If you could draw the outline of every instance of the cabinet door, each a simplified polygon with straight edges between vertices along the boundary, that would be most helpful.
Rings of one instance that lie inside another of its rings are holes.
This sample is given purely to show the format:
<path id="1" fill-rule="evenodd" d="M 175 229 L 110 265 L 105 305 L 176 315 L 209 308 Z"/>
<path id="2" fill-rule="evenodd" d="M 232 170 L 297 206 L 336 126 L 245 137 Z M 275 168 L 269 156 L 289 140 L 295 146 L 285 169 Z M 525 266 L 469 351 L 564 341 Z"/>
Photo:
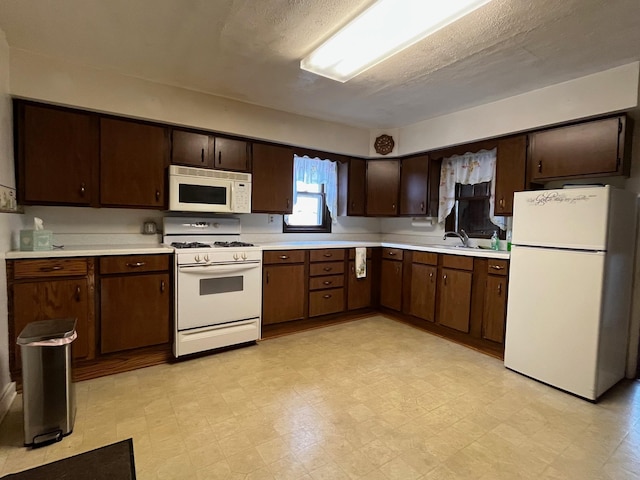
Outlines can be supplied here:
<path id="1" fill-rule="evenodd" d="M 411 267 L 411 285 L 410 314 L 420 318 L 431 322 L 435 322 L 436 289 L 437 281 L 437 267 L 430 265 L 426 265 L 414 263 Z"/>
<path id="2" fill-rule="evenodd" d="M 440 282 L 438 287 L 440 303 L 438 319 L 439 324 L 467 333 L 469 332 L 470 324 L 470 315 L 472 276 L 472 272 L 443 268 L 440 277 Z"/>
<path id="3" fill-rule="evenodd" d="M 429 158 L 427 155 L 423 155 L 402 160 L 401 169 L 400 194 L 400 215 L 427 215 L 428 192 Z"/>
<path id="4" fill-rule="evenodd" d="M 505 325 L 506 317 L 506 295 L 507 281 L 506 277 L 489 275 L 487 278 L 483 313 L 482 332 L 482 338 L 500 343 L 504 342 Z"/>
<path id="5" fill-rule="evenodd" d="M 389 260 L 383 259 L 381 262 L 381 279 L 380 302 L 382 306 L 389 308 L 393 310 L 400 311 L 402 306 L 402 286 L 403 266 L 401 261 Z"/>
<path id="6" fill-rule="evenodd" d="M 397 207 L 400 175 L 400 164 L 399 160 L 371 160 L 367 162 L 367 194 L 366 209 L 367 215 L 380 216 L 395 216 L 398 211 Z"/>
<path id="7" fill-rule="evenodd" d="M 495 198 L 495 206 L 494 210 L 496 215 L 509 216 L 513 214 L 513 196 L 515 191 L 523 191 L 525 187 L 527 138 L 526 135 L 523 135 L 498 141 L 497 149 Z"/>
<path id="8" fill-rule="evenodd" d="M 347 216 L 365 216 L 366 168 L 366 161 L 362 159 L 350 159 L 348 169 L 349 173 L 348 182 L 348 197 Z"/>
<path id="9" fill-rule="evenodd" d="M 100 180 L 101 189 L 100 194 L 101 204 L 105 206 L 129 206 L 163 209 L 165 204 L 164 172 L 168 157 L 168 132 L 167 128 L 102 117 L 100 121 L 100 151 L 101 157 Z"/>
<path id="10" fill-rule="evenodd" d="M 93 177 L 98 167 L 98 133 L 97 118 L 91 114 L 26 104 L 18 106 L 18 120 L 19 198 L 22 203 L 31 204 L 48 204 L 89 205 L 98 201 L 97 190 Z"/>
<path id="11" fill-rule="evenodd" d="M 76 280 L 56 280 L 13 284 L 14 329 L 16 338 L 26 325 L 34 321 L 59 318 L 76 318 L 77 339 L 72 343 L 72 358 L 77 359 L 89 358 L 92 351 L 91 346 L 94 340 L 90 336 L 89 330 L 90 314 L 89 304 L 92 297 L 88 280 L 83 278 Z M 19 347 L 16 355 L 19 359 Z"/>
<path id="12" fill-rule="evenodd" d="M 169 286 L 169 274 L 137 275 L 125 275 L 102 278 L 100 282 L 101 290 L 100 294 L 101 330 L 101 354 L 166 343 L 169 341 L 170 317 L 170 301 L 172 297 Z"/>
<path id="13" fill-rule="evenodd" d="M 253 144 L 252 212 L 274 213 L 291 214 L 293 206 L 293 167 L 294 157 L 292 148 L 279 146 L 260 144 Z"/>
<path id="14" fill-rule="evenodd" d="M 263 267 L 263 311 L 262 322 L 265 325 L 301 319 L 305 316 L 305 270 L 304 265 L 275 265 Z"/>
<path id="15" fill-rule="evenodd" d="M 347 306 L 348 310 L 354 310 L 369 307 L 371 306 L 372 288 L 372 283 L 371 279 L 373 274 L 371 261 L 367 259 L 367 276 L 363 278 L 357 278 L 355 272 L 355 261 L 349 261 L 348 280 L 348 293 Z"/>
<path id="16" fill-rule="evenodd" d="M 215 137 L 215 143 L 214 166 L 216 169 L 249 172 L 251 171 L 251 144 L 245 141 Z"/>
<path id="17" fill-rule="evenodd" d="M 172 130 L 171 164 L 185 165 L 204 168 L 212 168 L 213 164 L 209 150 L 209 135 L 177 130 Z"/>
<path id="18" fill-rule="evenodd" d="M 588 176 L 615 175 L 621 173 L 622 163 L 622 145 L 620 141 L 620 134 L 624 129 L 622 124 L 624 117 L 617 117 L 565 127 L 557 128 L 531 134 L 530 139 L 530 161 L 531 178 L 533 182 L 558 178 Z"/>

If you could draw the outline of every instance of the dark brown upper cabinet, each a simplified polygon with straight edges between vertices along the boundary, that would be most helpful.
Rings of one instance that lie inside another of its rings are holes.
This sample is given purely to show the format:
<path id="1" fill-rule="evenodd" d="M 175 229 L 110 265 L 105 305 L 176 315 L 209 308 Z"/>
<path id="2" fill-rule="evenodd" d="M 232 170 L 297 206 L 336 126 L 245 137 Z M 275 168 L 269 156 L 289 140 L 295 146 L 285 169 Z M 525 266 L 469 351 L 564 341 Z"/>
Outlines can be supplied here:
<path id="1" fill-rule="evenodd" d="M 293 174 L 294 158 L 293 149 L 289 147 L 256 143 L 253 147 L 252 205 L 252 213 L 267 213 L 288 214 L 292 213 L 293 203 Z"/>
<path id="2" fill-rule="evenodd" d="M 213 168 L 213 159 L 211 153 L 210 146 L 213 142 L 213 138 L 208 135 L 181 130 L 173 129 L 172 134 L 171 163 L 174 164 L 205 168 Z"/>
<path id="3" fill-rule="evenodd" d="M 398 212 L 398 199 L 400 179 L 400 160 L 376 160 L 367 160 L 367 187 L 366 214 L 372 216 L 395 216 Z"/>
<path id="4" fill-rule="evenodd" d="M 97 205 L 98 201 L 97 174 L 99 149 L 97 116 L 91 113 L 20 102 L 16 101 L 15 106 L 16 118 L 18 174 L 18 199 L 21 204 L 33 204 L 77 205 L 82 206 Z"/>
<path id="5" fill-rule="evenodd" d="M 338 162 L 338 216 L 365 216 L 366 169 L 366 160 L 362 159 L 351 158 L 346 162 Z"/>
<path id="6" fill-rule="evenodd" d="M 247 172 L 251 172 L 251 143 L 245 141 L 223 138 L 219 137 L 215 137 L 214 142 L 214 168 L 222 170 L 227 170 Z"/>
<path id="7" fill-rule="evenodd" d="M 168 128 L 113 118 L 100 118 L 100 203 L 104 206 L 116 206 L 164 209 L 166 204 L 165 195 L 165 168 L 168 164 L 169 150 L 169 139 Z"/>
<path id="8" fill-rule="evenodd" d="M 428 214 L 429 192 L 429 155 L 421 155 L 402 159 L 401 164 L 400 193 L 400 207 L 399 214 L 417 216 Z"/>
<path id="9" fill-rule="evenodd" d="M 497 151 L 495 189 L 495 202 L 494 211 L 496 215 L 507 216 L 513 215 L 513 198 L 514 192 L 525 190 L 527 147 L 527 135 L 521 135 L 517 136 L 498 140 Z"/>
<path id="10" fill-rule="evenodd" d="M 623 175 L 628 177 L 630 165 L 630 136 L 631 122 L 624 115 L 610 118 L 592 121 L 564 127 L 550 129 L 530 134 L 529 157 L 529 180 L 533 183 L 542 183 L 553 180 Z"/>

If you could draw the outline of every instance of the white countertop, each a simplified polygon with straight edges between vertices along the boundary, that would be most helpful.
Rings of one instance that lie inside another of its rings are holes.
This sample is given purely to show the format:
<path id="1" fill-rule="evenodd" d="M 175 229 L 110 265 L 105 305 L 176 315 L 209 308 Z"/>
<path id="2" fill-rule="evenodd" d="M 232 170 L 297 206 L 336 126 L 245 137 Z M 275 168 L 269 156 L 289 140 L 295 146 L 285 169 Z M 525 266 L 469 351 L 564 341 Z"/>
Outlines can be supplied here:
<path id="1" fill-rule="evenodd" d="M 264 250 L 335 248 L 376 247 L 383 247 L 448 254 L 489 258 L 509 259 L 510 255 L 509 251 L 495 251 L 487 249 L 471 248 L 457 248 L 453 246 L 429 245 L 397 243 L 350 241 L 341 241 L 302 241 L 269 243 L 261 244 L 260 248 Z M 12 259 L 59 258 L 64 257 L 117 255 L 174 253 L 174 248 L 160 244 L 137 245 L 132 243 L 131 245 L 89 245 L 67 246 L 61 249 L 42 251 L 11 251 L 6 253 L 6 259 Z"/>
<path id="2" fill-rule="evenodd" d="M 301 249 L 324 248 L 344 248 L 367 247 L 379 247 L 396 248 L 408 250 L 424 251 L 438 253 L 489 258 L 510 259 L 510 252 L 506 251 L 496 251 L 488 249 L 472 248 L 458 248 L 453 246 L 427 245 L 397 243 L 375 242 L 339 241 L 300 241 L 296 242 L 278 242 L 259 245 L 264 250 Z"/>
<path id="3" fill-rule="evenodd" d="M 174 248 L 159 244 L 150 244 L 146 245 L 136 244 L 128 245 L 89 245 L 67 246 L 59 249 L 40 251 L 8 251 L 5 256 L 8 259 L 24 259 L 51 258 L 89 256 L 124 255 L 137 254 L 165 254 L 174 252 Z"/>

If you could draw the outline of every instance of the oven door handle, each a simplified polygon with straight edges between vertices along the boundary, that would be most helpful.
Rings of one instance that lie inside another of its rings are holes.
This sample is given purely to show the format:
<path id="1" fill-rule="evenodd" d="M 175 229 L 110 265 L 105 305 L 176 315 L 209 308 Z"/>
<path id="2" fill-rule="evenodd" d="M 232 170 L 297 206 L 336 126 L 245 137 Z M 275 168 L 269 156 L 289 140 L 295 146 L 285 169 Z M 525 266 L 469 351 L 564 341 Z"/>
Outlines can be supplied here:
<path id="1" fill-rule="evenodd" d="M 224 264 L 192 265 L 183 265 L 178 267 L 179 272 L 184 273 L 208 273 L 213 274 L 235 272 L 257 268 L 260 268 L 261 262 L 259 261 L 252 262 L 245 262 L 241 264 Z"/>

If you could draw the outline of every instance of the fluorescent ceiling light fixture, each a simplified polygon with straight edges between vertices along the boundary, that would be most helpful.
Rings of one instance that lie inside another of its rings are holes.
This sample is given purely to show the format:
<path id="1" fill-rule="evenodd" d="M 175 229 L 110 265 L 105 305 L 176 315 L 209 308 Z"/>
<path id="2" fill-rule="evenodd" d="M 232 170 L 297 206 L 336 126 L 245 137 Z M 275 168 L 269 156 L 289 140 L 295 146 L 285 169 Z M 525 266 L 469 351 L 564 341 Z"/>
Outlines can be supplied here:
<path id="1" fill-rule="evenodd" d="M 341 82 L 345 82 L 384 60 L 410 46 L 482 6 L 492 0 L 379 0 L 340 30 L 300 62 L 301 69 Z"/>

